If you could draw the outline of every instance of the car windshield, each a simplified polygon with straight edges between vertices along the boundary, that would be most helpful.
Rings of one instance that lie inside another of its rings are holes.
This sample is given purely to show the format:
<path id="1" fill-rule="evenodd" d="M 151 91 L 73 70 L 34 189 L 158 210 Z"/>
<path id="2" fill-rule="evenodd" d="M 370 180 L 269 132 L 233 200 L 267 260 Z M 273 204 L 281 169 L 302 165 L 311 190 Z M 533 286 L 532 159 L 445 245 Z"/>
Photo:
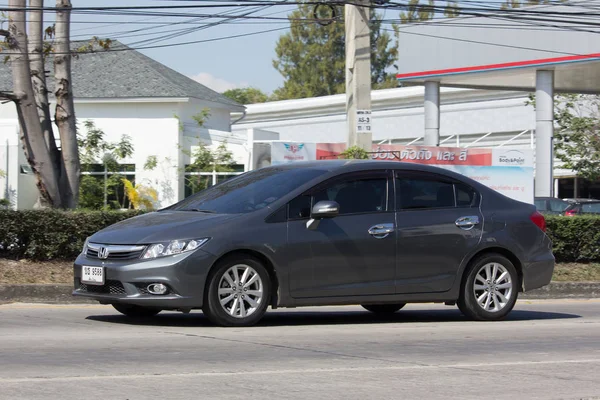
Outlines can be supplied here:
<path id="1" fill-rule="evenodd" d="M 185 199 L 169 208 L 169 210 L 230 214 L 241 213 L 247 213 L 261 209 L 276 201 L 298 187 L 327 172 L 326 170 L 300 168 L 296 169 L 277 167 L 270 167 L 249 172 L 206 189 Z"/>

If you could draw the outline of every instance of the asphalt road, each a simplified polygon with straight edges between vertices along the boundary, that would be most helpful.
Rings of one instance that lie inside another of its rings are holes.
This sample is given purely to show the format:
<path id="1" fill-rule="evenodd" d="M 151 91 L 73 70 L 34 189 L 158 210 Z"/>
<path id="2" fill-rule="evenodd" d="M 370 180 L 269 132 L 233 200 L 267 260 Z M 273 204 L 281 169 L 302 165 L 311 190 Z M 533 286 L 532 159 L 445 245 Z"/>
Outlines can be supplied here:
<path id="1" fill-rule="evenodd" d="M 600 300 L 550 301 L 520 301 L 507 321 L 496 323 L 468 322 L 455 308 L 441 305 L 410 305 L 391 317 L 378 318 L 358 307 L 334 307 L 271 311 L 260 326 L 240 329 L 213 327 L 199 312 L 190 314 L 164 313 L 149 321 L 133 323 L 107 306 L 83 305 L 62 306 L 17 304 L 0 306 L 0 399 L 78 399 L 251 399 L 476 399 L 600 399 Z"/>

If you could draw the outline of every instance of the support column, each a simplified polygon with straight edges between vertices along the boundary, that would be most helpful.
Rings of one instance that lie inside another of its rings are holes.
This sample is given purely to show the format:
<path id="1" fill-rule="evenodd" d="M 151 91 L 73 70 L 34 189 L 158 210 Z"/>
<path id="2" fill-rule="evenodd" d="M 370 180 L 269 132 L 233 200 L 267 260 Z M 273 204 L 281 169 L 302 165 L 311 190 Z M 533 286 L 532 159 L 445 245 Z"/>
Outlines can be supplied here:
<path id="1" fill-rule="evenodd" d="M 554 97 L 554 72 L 549 70 L 538 70 L 536 73 L 536 161 L 535 184 L 535 197 L 553 197 L 553 163 L 554 153 L 553 149 Z"/>
<path id="2" fill-rule="evenodd" d="M 372 152 L 371 109 L 371 65 L 370 22 L 370 0 L 358 0 L 351 4 L 345 4 L 346 62 L 346 104 L 348 131 L 347 145 L 360 147 L 368 152 Z M 357 112 L 366 112 L 358 116 Z"/>
<path id="3" fill-rule="evenodd" d="M 439 127 L 440 129 L 440 84 L 436 81 L 425 81 L 424 107 L 425 123 L 424 144 L 427 146 L 439 146 L 440 138 Z"/>

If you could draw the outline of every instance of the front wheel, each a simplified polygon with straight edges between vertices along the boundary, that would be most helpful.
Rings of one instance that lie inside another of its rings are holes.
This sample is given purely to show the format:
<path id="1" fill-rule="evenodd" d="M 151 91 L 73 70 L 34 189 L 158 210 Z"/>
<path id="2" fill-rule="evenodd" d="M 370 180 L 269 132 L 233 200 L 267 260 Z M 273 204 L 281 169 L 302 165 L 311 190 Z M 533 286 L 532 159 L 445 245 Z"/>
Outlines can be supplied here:
<path id="1" fill-rule="evenodd" d="M 475 320 L 488 321 L 500 320 L 506 317 L 513 308 L 517 300 L 519 287 L 519 277 L 516 269 L 512 262 L 505 257 L 498 254 L 486 254 L 473 262 L 461 287 L 461 293 L 457 304 L 462 313 Z"/>
<path id="2" fill-rule="evenodd" d="M 209 277 L 207 291 L 203 308 L 204 314 L 214 323 L 221 326 L 250 326 L 255 324 L 263 317 L 269 304 L 271 288 L 269 274 L 260 261 L 248 256 L 236 256 L 227 259 L 217 265 Z"/>
<path id="3" fill-rule="evenodd" d="M 154 316 L 158 314 L 162 310 L 158 309 L 150 308 L 134 305 L 120 304 L 111 304 L 116 310 L 125 315 L 132 318 L 146 318 Z"/>
<path id="4" fill-rule="evenodd" d="M 378 314 L 391 314 L 396 312 L 403 308 L 407 303 L 398 303 L 396 304 L 382 304 L 364 305 L 360 305 L 365 309 L 371 312 Z"/>

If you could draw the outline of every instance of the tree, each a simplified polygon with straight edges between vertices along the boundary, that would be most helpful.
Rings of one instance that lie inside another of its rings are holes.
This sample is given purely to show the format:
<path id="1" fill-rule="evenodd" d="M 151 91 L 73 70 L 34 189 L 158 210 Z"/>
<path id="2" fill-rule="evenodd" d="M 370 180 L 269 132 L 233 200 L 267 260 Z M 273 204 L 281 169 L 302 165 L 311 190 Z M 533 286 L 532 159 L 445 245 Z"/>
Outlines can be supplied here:
<path id="1" fill-rule="evenodd" d="M 550 0 L 528 0 L 524 1 L 516 0 L 505 0 L 505 2 L 501 5 L 501 9 L 519 8 L 523 6 L 530 6 L 544 4 L 550 4 Z M 561 0 L 564 1 L 566 0 Z"/>
<path id="2" fill-rule="evenodd" d="M 369 153 L 365 150 L 362 148 L 358 146 L 353 146 L 348 148 L 341 153 L 339 154 L 339 158 L 346 159 L 368 159 L 369 157 Z"/>
<path id="3" fill-rule="evenodd" d="M 564 163 L 563 167 L 575 171 L 580 177 L 594 181 L 600 179 L 600 95 L 583 95 L 569 94 L 567 95 L 557 95 L 555 102 L 555 145 L 556 157 Z"/>
<path id="4" fill-rule="evenodd" d="M 77 143 L 70 63 L 71 56 L 69 33 L 71 6 L 70 0 L 56 0 L 56 22 L 54 26 L 43 30 L 43 0 L 30 0 L 30 32 L 27 36 L 26 0 L 9 0 L 8 30 L 0 29 L 0 36 L 4 37 L 3 47 L 8 50 L 13 79 L 13 91 L 9 93 L 0 93 L 0 97 L 11 100 L 15 103 L 22 133 L 21 138 L 25 155 L 36 177 L 36 182 L 40 195 L 40 204 L 44 206 L 66 208 L 76 208 L 78 198 L 80 165 Z M 54 53 L 55 76 L 56 86 L 54 94 L 57 102 L 55 117 L 61 144 L 60 150 L 56 145 L 51 120 L 44 66 L 46 58 L 50 53 Z M 54 39 L 54 43 L 46 43 L 44 39 Z"/>
<path id="5" fill-rule="evenodd" d="M 246 88 L 241 88 L 231 89 L 224 92 L 223 95 L 241 104 L 250 104 L 263 103 L 268 101 L 268 96 L 263 92 L 259 89 L 250 87 Z"/>
<path id="6" fill-rule="evenodd" d="M 79 151 L 81 155 L 82 167 L 83 172 L 103 172 L 101 181 L 95 176 L 84 174 L 81 179 L 81 189 L 79 193 L 79 207 L 92 209 L 113 208 L 125 208 L 125 199 L 127 192 L 123 188 L 123 194 L 119 193 L 124 183 L 124 178 L 119 161 L 131 157 L 134 150 L 129 135 L 122 135 L 118 142 L 109 142 L 104 139 L 105 134 L 101 129 L 97 128 L 93 122 L 88 120 L 83 123 L 86 129 L 85 135 L 80 135 L 78 141 Z M 94 167 L 98 164 L 102 165 L 102 171 L 97 171 Z M 114 198 L 110 203 L 109 198 Z"/>
<path id="7" fill-rule="evenodd" d="M 123 178 L 122 181 L 124 185 L 126 194 L 131 206 L 129 207 L 137 210 L 141 209 L 147 211 L 154 210 L 158 197 L 157 191 L 151 187 L 139 184 L 135 184 L 127 179 Z"/>
<path id="8" fill-rule="evenodd" d="M 211 150 L 199 139 L 195 149 L 190 154 L 190 158 L 192 159 L 192 163 L 185 167 L 185 172 L 190 173 L 185 175 L 185 184 L 191 188 L 191 192 L 194 193 L 205 189 L 211 185 L 212 175 L 201 175 L 196 173 L 205 172 L 233 172 L 233 167 L 234 162 L 232 153 L 227 148 L 227 141 L 222 142 L 215 150 Z"/>
<path id="9" fill-rule="evenodd" d="M 306 22 L 314 18 L 315 6 L 298 2 L 298 9 L 289 14 L 290 31 L 280 36 L 276 48 L 276 58 L 273 62 L 274 67 L 282 74 L 285 80 L 283 87 L 276 90 L 273 97 L 278 100 L 321 96 L 345 93 L 345 28 L 343 19 L 336 19 L 324 26 L 314 22 Z M 390 34 L 382 30 L 380 17 L 375 14 L 372 19 L 371 30 L 371 57 L 372 83 L 374 88 L 396 86 L 394 74 L 388 71 L 394 64 L 398 55 L 397 47 Z M 325 20 L 332 19 L 331 10 L 335 10 L 335 16 L 344 16 L 343 6 L 317 7 L 317 16 Z"/>

